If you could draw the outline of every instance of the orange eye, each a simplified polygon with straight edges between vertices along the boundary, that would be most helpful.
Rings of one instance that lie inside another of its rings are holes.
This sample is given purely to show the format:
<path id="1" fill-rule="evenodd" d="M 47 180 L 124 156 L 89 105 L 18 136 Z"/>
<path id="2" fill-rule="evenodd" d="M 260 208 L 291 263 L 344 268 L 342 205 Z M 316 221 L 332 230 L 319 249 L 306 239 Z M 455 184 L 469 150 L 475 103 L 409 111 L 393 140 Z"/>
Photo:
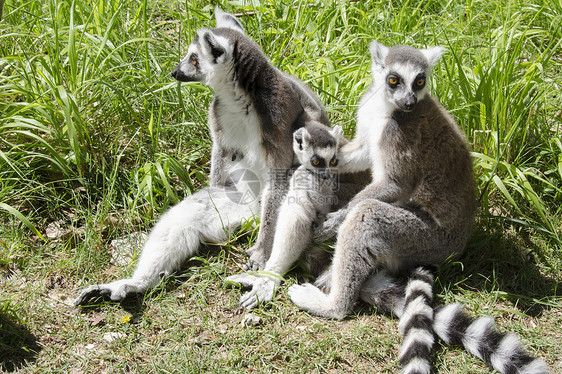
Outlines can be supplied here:
<path id="1" fill-rule="evenodd" d="M 192 64 L 195 66 L 197 66 L 198 65 L 198 61 L 196 60 L 192 60 Z"/>
<path id="2" fill-rule="evenodd" d="M 425 80 L 423 79 L 418 79 L 416 83 L 418 87 L 419 86 L 420 87 L 424 85 L 425 84 Z"/>
<path id="3" fill-rule="evenodd" d="M 397 85 L 398 83 L 398 79 L 394 77 L 390 77 L 388 80 L 388 82 L 392 85 Z"/>
<path id="4" fill-rule="evenodd" d="M 312 160 L 311 163 L 313 166 L 317 166 L 321 163 L 319 161 L 315 159 L 316 160 Z"/>
<path id="5" fill-rule="evenodd" d="M 331 167 L 332 166 L 336 166 L 338 164 L 338 160 L 336 158 L 332 158 L 330 162 Z"/>

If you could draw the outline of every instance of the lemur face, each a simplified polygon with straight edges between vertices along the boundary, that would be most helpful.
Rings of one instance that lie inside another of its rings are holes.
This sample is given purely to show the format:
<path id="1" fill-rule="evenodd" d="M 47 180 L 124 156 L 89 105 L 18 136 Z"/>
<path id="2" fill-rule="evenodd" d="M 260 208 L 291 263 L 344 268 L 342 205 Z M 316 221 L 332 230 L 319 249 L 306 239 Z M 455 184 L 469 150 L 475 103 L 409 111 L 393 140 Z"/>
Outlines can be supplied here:
<path id="1" fill-rule="evenodd" d="M 293 135 L 293 149 L 300 163 L 309 170 L 325 179 L 329 179 L 332 175 L 334 170 L 338 164 L 337 154 L 339 139 L 342 130 L 340 126 L 336 126 L 332 129 L 323 126 L 309 130 L 305 128 L 298 129 Z"/>
<path id="2" fill-rule="evenodd" d="M 373 40 L 370 47 L 372 62 L 372 67 L 375 84 L 378 84 L 380 89 L 384 91 L 388 100 L 399 110 L 408 112 L 413 110 L 418 101 L 422 99 L 426 93 L 426 82 L 431 72 L 431 70 L 443 54 L 443 50 L 440 46 L 427 49 L 418 49 L 407 46 L 396 46 L 389 48 Z"/>
<path id="3" fill-rule="evenodd" d="M 205 82 L 205 72 L 202 67 L 200 58 L 201 54 L 201 50 L 198 38 L 196 38 L 188 48 L 188 52 L 184 59 L 180 62 L 172 72 L 172 76 L 179 81 L 186 82 L 196 81 L 199 82 Z"/>
<path id="4" fill-rule="evenodd" d="M 414 66 L 410 65 L 405 65 L 401 66 L 394 66 L 388 70 L 385 80 L 387 95 L 398 109 L 402 111 L 412 111 L 414 108 L 418 100 L 422 98 L 425 93 L 426 81 L 426 75 L 425 71 L 418 69 Z"/>
<path id="5" fill-rule="evenodd" d="M 216 74 L 220 75 L 221 70 L 228 70 L 233 58 L 234 41 L 238 33 L 244 33 L 244 29 L 234 16 L 216 9 L 216 15 L 217 27 L 214 29 L 201 29 L 197 31 L 197 35 L 190 45 L 186 56 L 176 67 L 172 72 L 172 76 L 179 81 L 190 82 L 195 81 L 207 84 L 211 84 Z"/>

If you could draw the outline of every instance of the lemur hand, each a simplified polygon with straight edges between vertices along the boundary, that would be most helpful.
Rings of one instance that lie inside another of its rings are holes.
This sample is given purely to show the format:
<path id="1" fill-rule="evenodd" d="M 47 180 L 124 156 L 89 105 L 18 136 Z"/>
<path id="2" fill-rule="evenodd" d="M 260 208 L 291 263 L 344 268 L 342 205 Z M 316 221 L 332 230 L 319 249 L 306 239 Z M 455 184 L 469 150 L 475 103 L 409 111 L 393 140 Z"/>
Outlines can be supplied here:
<path id="1" fill-rule="evenodd" d="M 245 289 L 252 288 L 248 292 L 241 296 L 239 303 L 240 306 L 247 309 L 252 309 L 263 303 L 271 301 L 275 295 L 276 291 L 280 284 L 280 279 L 274 278 L 267 275 L 262 275 L 258 274 L 254 275 L 247 273 L 226 277 L 225 283 L 233 283 L 238 284 Z"/>
<path id="2" fill-rule="evenodd" d="M 100 298 L 105 299 L 109 299 L 112 301 L 121 301 L 130 294 L 135 293 L 141 293 L 145 291 L 149 283 L 143 280 L 123 279 L 111 283 L 105 284 L 92 285 L 82 290 L 74 301 L 75 306 L 85 305 Z"/>
<path id="3" fill-rule="evenodd" d="M 247 263 L 243 267 L 243 271 L 256 271 L 263 270 L 267 261 L 268 257 L 264 253 L 262 249 L 256 245 L 255 245 L 248 249 L 246 253 L 250 254 L 250 257 Z"/>
<path id="4" fill-rule="evenodd" d="M 335 237 L 339 228 L 346 216 L 348 211 L 347 206 L 335 212 L 329 213 L 325 221 L 320 223 L 317 227 L 313 227 L 313 240 L 316 242 L 322 242 L 326 241 Z"/>

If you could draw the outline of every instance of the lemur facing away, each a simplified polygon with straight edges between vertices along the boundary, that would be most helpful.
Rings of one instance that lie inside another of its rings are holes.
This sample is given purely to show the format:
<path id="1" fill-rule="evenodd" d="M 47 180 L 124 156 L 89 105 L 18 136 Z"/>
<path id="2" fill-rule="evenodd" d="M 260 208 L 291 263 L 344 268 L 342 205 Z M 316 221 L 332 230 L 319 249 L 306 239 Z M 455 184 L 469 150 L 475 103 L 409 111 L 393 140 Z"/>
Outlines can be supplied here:
<path id="1" fill-rule="evenodd" d="M 314 248 L 307 249 L 311 243 L 312 235 L 311 225 L 324 220 L 327 214 L 339 206 L 336 194 L 338 183 L 336 169 L 338 162 L 337 153 L 340 142 L 346 141 L 341 134 L 342 130 L 340 126 L 336 126 L 331 130 L 320 124 L 312 122 L 297 130 L 293 135 L 293 150 L 300 166 L 296 169 L 291 178 L 289 190 L 282 203 L 279 212 L 271 255 L 266 264 L 263 272 L 251 274 L 247 273 L 228 277 L 225 281 L 239 284 L 246 288 L 252 288 L 251 291 L 242 296 L 240 300 L 240 305 L 249 309 L 256 307 L 260 303 L 271 301 L 280 284 L 282 277 L 305 252 L 312 257 L 311 266 L 327 265 L 322 259 L 321 253 L 314 253 Z M 329 260 L 328 256 L 323 260 Z"/>
<path id="2" fill-rule="evenodd" d="M 131 293 L 143 292 L 157 284 L 161 279 L 179 269 L 186 260 L 196 254 L 202 242 L 220 242 L 226 240 L 229 233 L 239 228 L 242 222 L 251 219 L 261 210 L 261 224 L 256 245 L 250 259 L 250 269 L 262 269 L 270 253 L 279 206 L 288 187 L 288 174 L 294 163 L 292 144 L 294 131 L 312 122 L 329 128 L 328 117 L 318 97 L 299 80 L 280 71 L 271 64 L 255 42 L 246 36 L 242 26 L 234 16 L 223 12 L 217 8 L 215 12 L 216 28 L 198 30 L 197 35 L 189 47 L 187 55 L 172 72 L 173 78 L 183 82 L 197 81 L 205 83 L 213 89 L 214 95 L 207 115 L 212 141 L 210 186 L 188 197 L 165 213 L 153 228 L 142 250 L 137 267 L 132 277 L 106 284 L 92 285 L 81 291 L 75 301 L 77 306 L 105 294 L 114 301 L 121 300 Z M 340 201 L 349 201 L 349 197 L 362 188 L 368 180 L 364 175 L 350 175 L 339 187 Z"/>
<path id="3" fill-rule="evenodd" d="M 329 215 L 316 234 L 316 238 L 323 239 L 338 235 L 332 266 L 315 284 L 294 285 L 289 290 L 289 296 L 296 305 L 317 316 L 340 319 L 345 317 L 359 297 L 383 308 L 392 308 L 395 315 L 401 316 L 400 327 L 405 337 L 400 359 L 405 373 L 429 373 L 431 367 L 430 356 L 434 331 L 446 342 L 462 342 L 468 351 L 475 354 L 501 373 L 547 373 L 547 368 L 544 362 L 525 353 L 516 337 L 496 332 L 489 318 L 473 321 L 456 306 L 447 306 L 436 311 L 431 307 L 433 274 L 418 266 L 438 266 L 461 253 L 470 235 L 476 208 L 475 187 L 471 157 L 464 137 L 452 117 L 426 89 L 426 82 L 432 68 L 442 56 L 443 50 L 439 47 L 420 49 L 404 46 L 387 47 L 375 41 L 371 45 L 373 83 L 361 99 L 358 110 L 356 135 L 353 141 L 340 148 L 339 169 L 345 171 L 357 171 L 371 168 L 372 182 L 344 208 Z M 406 287 L 398 283 L 399 274 L 410 274 L 410 281 Z"/>

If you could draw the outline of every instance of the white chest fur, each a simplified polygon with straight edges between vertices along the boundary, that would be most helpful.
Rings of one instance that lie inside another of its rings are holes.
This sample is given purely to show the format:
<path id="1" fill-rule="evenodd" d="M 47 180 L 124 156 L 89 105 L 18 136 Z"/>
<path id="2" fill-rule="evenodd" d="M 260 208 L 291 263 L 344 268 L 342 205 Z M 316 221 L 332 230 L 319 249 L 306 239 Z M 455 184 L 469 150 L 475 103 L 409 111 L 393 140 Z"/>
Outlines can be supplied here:
<path id="1" fill-rule="evenodd" d="M 250 100 L 242 91 L 236 89 L 225 94 L 216 93 L 216 98 L 219 102 L 215 114 L 218 122 L 222 130 L 222 146 L 227 149 L 236 150 L 242 153 L 243 158 L 240 162 L 236 164 L 236 168 L 245 168 L 249 169 L 259 177 L 263 186 L 267 181 L 267 177 L 266 157 L 265 152 L 261 143 L 261 127 L 258 117 Z"/>
<path id="2" fill-rule="evenodd" d="M 357 117 L 357 131 L 356 138 L 364 140 L 364 146 L 368 146 L 370 157 L 373 182 L 380 182 L 384 177 L 385 173 L 384 164 L 382 158 L 380 143 L 385 127 L 389 120 L 392 113 L 395 109 L 391 104 L 375 91 L 370 91 L 360 102 Z"/>

